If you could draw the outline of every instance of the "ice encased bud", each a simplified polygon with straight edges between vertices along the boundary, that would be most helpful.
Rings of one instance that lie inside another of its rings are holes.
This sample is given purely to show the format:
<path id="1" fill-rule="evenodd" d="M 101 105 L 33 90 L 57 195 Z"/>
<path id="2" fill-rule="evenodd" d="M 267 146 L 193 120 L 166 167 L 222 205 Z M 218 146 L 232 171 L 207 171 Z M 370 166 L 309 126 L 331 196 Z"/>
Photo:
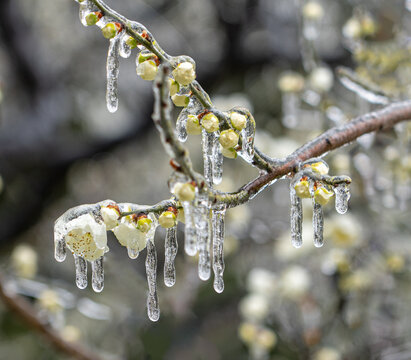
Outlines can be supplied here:
<path id="1" fill-rule="evenodd" d="M 173 76 L 176 81 L 180 84 L 185 86 L 190 84 L 191 82 L 195 80 L 196 76 L 194 66 L 192 63 L 188 62 L 181 62 L 183 63 L 178 64 L 175 70 L 173 70 Z"/>

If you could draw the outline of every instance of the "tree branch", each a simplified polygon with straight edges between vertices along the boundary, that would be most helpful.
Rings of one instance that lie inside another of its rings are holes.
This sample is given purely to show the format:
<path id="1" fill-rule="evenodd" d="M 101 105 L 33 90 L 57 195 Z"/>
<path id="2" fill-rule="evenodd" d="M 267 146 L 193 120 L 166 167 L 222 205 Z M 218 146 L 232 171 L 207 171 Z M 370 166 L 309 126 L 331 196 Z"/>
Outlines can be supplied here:
<path id="1" fill-rule="evenodd" d="M 18 315 L 26 324 L 45 337 L 54 347 L 75 359 L 80 360 L 102 360 L 102 358 L 96 354 L 76 343 L 71 343 L 66 341 L 60 337 L 57 331 L 53 329 L 37 316 L 35 310 L 30 303 L 18 295 L 14 293 L 5 287 L 5 280 L 2 274 L 0 274 L 0 298 L 7 307 Z"/>

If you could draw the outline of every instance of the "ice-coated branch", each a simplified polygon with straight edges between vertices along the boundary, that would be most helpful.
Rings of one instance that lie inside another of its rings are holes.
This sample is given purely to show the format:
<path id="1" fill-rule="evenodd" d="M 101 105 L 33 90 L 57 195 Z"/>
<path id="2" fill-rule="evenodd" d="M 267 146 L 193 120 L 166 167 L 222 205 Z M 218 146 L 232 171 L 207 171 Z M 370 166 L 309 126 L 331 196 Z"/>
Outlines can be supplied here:
<path id="1" fill-rule="evenodd" d="M 65 353 L 71 358 L 79 360 L 100 360 L 101 357 L 77 343 L 68 342 L 63 339 L 55 329 L 53 329 L 42 319 L 37 316 L 36 311 L 30 303 L 7 287 L 7 283 L 2 274 L 0 274 L 0 298 L 8 309 L 15 313 L 29 326 L 42 335 L 57 349 Z"/>

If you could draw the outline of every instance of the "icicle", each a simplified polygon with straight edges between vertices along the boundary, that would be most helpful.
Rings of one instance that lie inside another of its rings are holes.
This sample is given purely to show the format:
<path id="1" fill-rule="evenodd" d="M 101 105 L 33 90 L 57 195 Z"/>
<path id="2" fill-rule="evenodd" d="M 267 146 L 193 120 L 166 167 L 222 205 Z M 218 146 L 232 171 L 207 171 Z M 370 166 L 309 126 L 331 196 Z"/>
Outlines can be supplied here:
<path id="1" fill-rule="evenodd" d="M 207 193 L 202 194 L 197 194 L 197 205 L 195 209 L 195 221 L 197 236 L 197 247 L 199 252 L 198 269 L 199 278 L 204 281 L 209 279 L 211 271 L 210 257 L 209 248 L 209 240 L 210 236 L 209 225 L 209 212 L 208 197 Z"/>
<path id="2" fill-rule="evenodd" d="M 241 131 L 242 147 L 241 151 L 237 153 L 248 163 L 251 164 L 253 160 L 254 154 L 254 144 L 255 126 L 255 122 L 251 115 L 248 118 L 246 127 Z"/>
<path id="3" fill-rule="evenodd" d="M 184 108 L 180 113 L 177 119 L 176 124 L 176 133 L 179 141 L 184 143 L 187 139 L 187 132 L 186 128 L 187 124 L 188 114 L 187 108 Z"/>
<path id="4" fill-rule="evenodd" d="M 140 251 L 134 246 L 127 246 L 127 251 L 129 258 L 134 259 L 136 259 L 139 255 Z"/>
<path id="5" fill-rule="evenodd" d="M 103 261 L 104 257 L 103 256 L 98 259 L 93 261 L 92 262 L 92 287 L 95 292 L 100 292 L 103 290 L 104 286 L 104 274 Z"/>
<path id="6" fill-rule="evenodd" d="M 120 36 L 118 35 L 110 40 L 109 48 L 108 52 L 106 68 L 107 74 L 107 81 L 106 98 L 107 108 L 109 112 L 113 113 L 117 110 L 118 106 L 118 85 L 119 63 L 119 52 Z"/>
<path id="7" fill-rule="evenodd" d="M 153 241 L 150 238 L 147 243 L 147 255 L 145 264 L 146 268 L 147 279 L 148 285 L 147 310 L 148 316 L 150 320 L 154 322 L 159 320 L 160 312 L 157 294 L 157 286 L 156 281 L 157 273 L 157 255 L 155 246 Z"/>
<path id="8" fill-rule="evenodd" d="M 213 154 L 212 160 L 213 172 L 213 183 L 217 185 L 221 183 L 222 179 L 223 171 L 223 159 L 224 159 L 218 137 L 216 135 L 214 139 Z"/>
<path id="9" fill-rule="evenodd" d="M 335 196 L 336 194 L 335 203 L 335 208 L 337 212 L 341 214 L 345 214 L 347 212 L 348 208 L 348 201 L 350 197 L 350 195 L 349 186 L 345 184 L 339 184 L 334 188 Z"/>
<path id="10" fill-rule="evenodd" d="M 224 224 L 225 208 L 218 209 L 213 209 L 212 214 L 213 240 L 213 260 L 214 282 L 214 289 L 217 293 L 221 293 L 224 289 L 224 282 L 223 278 L 224 266 L 224 251 L 223 247 L 224 241 Z"/>
<path id="11" fill-rule="evenodd" d="M 205 130 L 203 128 L 202 133 L 202 146 L 204 166 L 204 176 L 206 180 L 208 185 L 211 186 L 213 181 L 213 154 L 214 142 L 215 134 L 213 133 L 209 133 Z"/>
<path id="12" fill-rule="evenodd" d="M 291 182 L 290 187 L 291 211 L 291 240 L 294 247 L 298 248 L 302 246 L 302 225 L 303 215 L 302 204 L 302 200 L 296 193 L 293 182 Z"/>
<path id="13" fill-rule="evenodd" d="M 164 274 L 164 282 L 166 286 L 170 287 L 174 285 L 176 280 L 176 274 L 175 267 L 174 263 L 178 248 L 177 235 L 177 226 L 173 226 L 175 227 L 168 228 L 166 233 L 165 244 L 165 251 Z"/>
<path id="14" fill-rule="evenodd" d="M 88 25 L 86 19 L 86 17 L 90 11 L 91 5 L 93 4 L 90 4 L 89 0 L 85 0 L 79 4 L 79 17 L 82 24 L 82 25 L 87 27 Z"/>
<path id="15" fill-rule="evenodd" d="M 131 49 L 129 45 L 127 44 L 127 40 L 129 37 L 129 35 L 123 30 L 121 33 L 120 38 L 119 55 L 124 58 L 128 58 L 131 54 Z"/>
<path id="16" fill-rule="evenodd" d="M 81 289 L 85 289 L 87 286 L 87 263 L 85 259 L 76 255 L 74 255 L 75 266 L 76 274 L 76 283 L 77 287 Z"/>
<path id="17" fill-rule="evenodd" d="M 61 262 L 65 261 L 66 255 L 66 246 L 65 242 L 64 237 L 60 232 L 59 229 L 55 228 L 54 237 L 55 253 L 55 257 L 56 261 Z"/>
<path id="18" fill-rule="evenodd" d="M 184 210 L 185 222 L 185 239 L 184 248 L 186 253 L 190 256 L 195 256 L 197 252 L 197 240 L 196 227 L 194 219 L 194 213 L 195 209 L 192 202 L 183 202 L 182 205 Z"/>
<path id="19" fill-rule="evenodd" d="M 314 246 L 318 247 L 322 247 L 324 242 L 323 241 L 323 224 L 324 226 L 323 211 L 322 206 L 314 201 L 314 198 L 313 200 L 313 218 L 314 240 Z"/>

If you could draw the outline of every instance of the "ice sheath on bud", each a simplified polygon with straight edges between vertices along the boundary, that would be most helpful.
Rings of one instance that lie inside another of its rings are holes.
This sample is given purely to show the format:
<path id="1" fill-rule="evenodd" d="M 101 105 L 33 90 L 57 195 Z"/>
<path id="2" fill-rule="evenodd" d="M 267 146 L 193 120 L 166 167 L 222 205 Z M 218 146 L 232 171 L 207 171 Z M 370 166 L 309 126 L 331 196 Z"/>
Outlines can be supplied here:
<path id="1" fill-rule="evenodd" d="M 185 142 L 187 139 L 187 121 L 189 113 L 188 109 L 184 108 L 180 113 L 176 121 L 176 131 L 177 137 L 180 142 Z"/>
<path id="2" fill-rule="evenodd" d="M 82 25 L 87 27 L 88 25 L 86 18 L 86 17 L 90 11 L 92 11 L 93 4 L 92 2 L 88 0 L 83 0 L 79 5 L 79 17 L 82 24 Z"/>
<path id="3" fill-rule="evenodd" d="M 87 264 L 86 260 L 82 257 L 78 256 L 74 254 L 74 258 L 76 275 L 76 284 L 79 289 L 85 289 L 87 286 Z"/>
<path id="4" fill-rule="evenodd" d="M 302 246 L 302 225 L 303 215 L 302 204 L 302 200 L 296 193 L 293 182 L 291 182 L 290 187 L 291 213 L 290 211 L 291 221 L 291 242 L 294 247 L 298 248 Z"/>
<path id="5" fill-rule="evenodd" d="M 103 260 L 103 256 L 98 259 L 93 261 L 92 264 L 92 287 L 95 292 L 100 292 L 103 290 L 104 284 L 104 277 Z"/>
<path id="6" fill-rule="evenodd" d="M 107 79 L 106 100 L 107 108 L 109 112 L 113 113 L 117 110 L 118 106 L 118 86 L 119 64 L 119 56 L 120 42 L 122 37 L 118 35 L 111 39 L 110 38 L 110 42 L 108 51 L 106 68 L 107 74 Z"/>
<path id="7" fill-rule="evenodd" d="M 346 184 L 339 184 L 334 188 L 335 196 L 336 196 L 335 201 L 335 207 L 336 211 L 340 214 L 344 214 L 347 212 L 348 208 L 348 201 L 350 197 L 350 193 L 349 186 Z"/>
<path id="8" fill-rule="evenodd" d="M 149 239 L 147 243 L 147 251 L 146 262 L 145 262 L 147 278 L 148 286 L 147 309 L 148 316 L 150 320 L 154 322 L 159 320 L 160 314 L 157 292 L 157 256 L 156 249 L 154 244 L 153 239 Z"/>
<path id="9" fill-rule="evenodd" d="M 176 273 L 174 261 L 177 254 L 178 249 L 177 234 L 177 227 L 176 225 L 166 230 L 165 247 L 165 251 L 164 274 L 164 282 L 167 287 L 170 287 L 174 285 L 176 280 Z"/>
<path id="10" fill-rule="evenodd" d="M 195 256 L 197 252 L 197 235 L 194 214 L 195 208 L 192 201 L 183 201 L 182 204 L 184 210 L 185 222 L 185 239 L 184 248 L 187 255 L 191 256 Z"/>
<path id="11" fill-rule="evenodd" d="M 119 55 L 124 58 L 128 58 L 131 54 L 131 49 L 130 42 L 128 41 L 130 38 L 130 36 L 124 31 L 122 31 L 120 37 Z"/>
<path id="12" fill-rule="evenodd" d="M 213 260 L 214 282 L 213 286 L 215 291 L 219 293 L 223 292 L 224 288 L 224 284 L 223 275 L 225 265 L 224 264 L 224 227 L 225 207 L 221 206 L 212 210 L 212 218 L 213 240 Z"/>

